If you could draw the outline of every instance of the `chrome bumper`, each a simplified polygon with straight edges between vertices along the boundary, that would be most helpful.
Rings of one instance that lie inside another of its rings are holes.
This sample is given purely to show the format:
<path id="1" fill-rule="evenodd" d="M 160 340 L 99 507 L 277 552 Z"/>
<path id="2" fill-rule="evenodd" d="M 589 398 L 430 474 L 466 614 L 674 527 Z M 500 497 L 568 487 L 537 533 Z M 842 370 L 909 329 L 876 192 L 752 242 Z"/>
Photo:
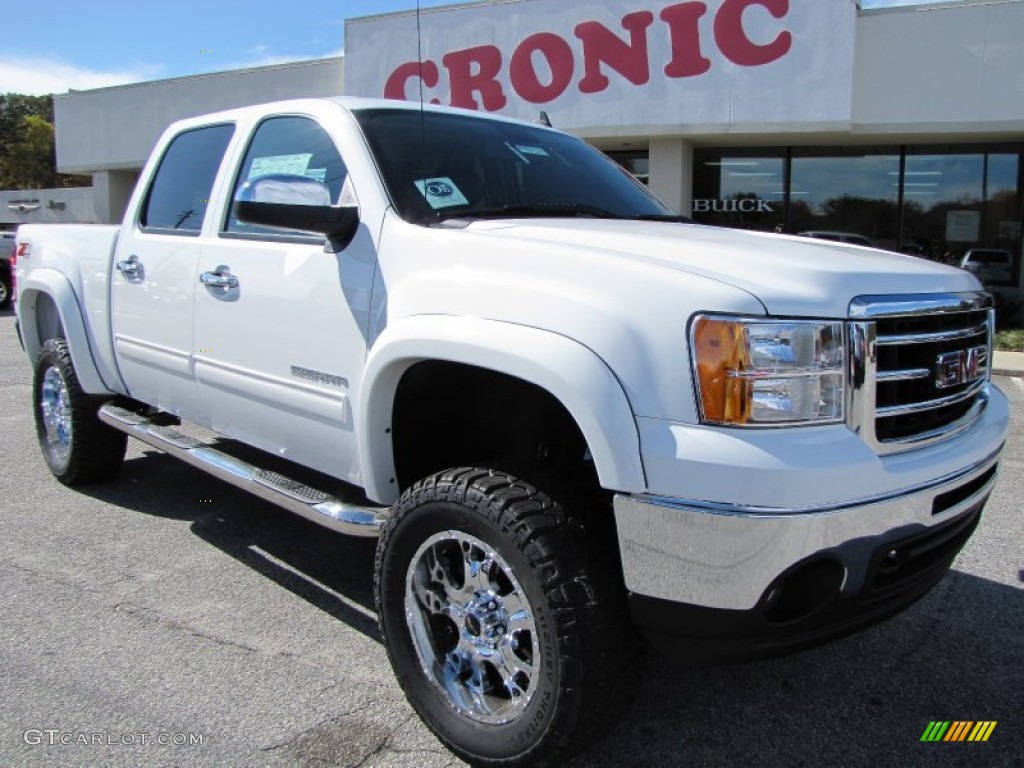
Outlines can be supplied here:
<path id="1" fill-rule="evenodd" d="M 959 472 L 901 492 L 815 509 L 789 509 L 726 505 L 646 495 L 619 495 L 613 500 L 626 587 L 635 594 L 709 608 L 747 610 L 771 600 L 772 586 L 792 567 L 818 557 L 827 557 L 843 566 L 840 594 L 858 594 L 864 588 L 873 557 L 886 542 L 900 540 L 943 525 L 984 502 L 995 483 L 999 451 Z"/>

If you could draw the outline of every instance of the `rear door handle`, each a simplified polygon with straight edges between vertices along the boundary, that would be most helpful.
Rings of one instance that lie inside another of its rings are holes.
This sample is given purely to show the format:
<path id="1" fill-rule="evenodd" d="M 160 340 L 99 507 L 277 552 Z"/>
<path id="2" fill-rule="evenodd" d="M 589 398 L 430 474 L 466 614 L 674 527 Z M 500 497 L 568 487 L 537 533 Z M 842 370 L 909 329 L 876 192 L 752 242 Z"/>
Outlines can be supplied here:
<path id="1" fill-rule="evenodd" d="M 238 278 L 230 273 L 230 268 L 225 265 L 220 265 L 214 271 L 201 273 L 200 278 L 200 282 L 205 286 L 229 290 L 237 287 L 239 283 Z"/>

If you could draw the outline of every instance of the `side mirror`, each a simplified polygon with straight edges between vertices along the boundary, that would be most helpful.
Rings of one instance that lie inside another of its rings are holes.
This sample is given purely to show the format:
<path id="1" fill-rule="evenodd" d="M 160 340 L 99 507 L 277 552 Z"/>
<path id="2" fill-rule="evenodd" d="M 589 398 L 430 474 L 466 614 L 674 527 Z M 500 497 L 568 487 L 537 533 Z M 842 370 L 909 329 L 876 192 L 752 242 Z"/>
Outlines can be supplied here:
<path id="1" fill-rule="evenodd" d="M 336 253 L 348 246 L 357 231 L 359 220 L 358 208 L 353 205 L 331 206 L 329 190 L 323 183 L 307 177 L 289 174 L 273 174 L 254 179 L 243 186 L 235 203 L 235 214 L 240 221 L 265 226 L 324 234 L 328 239 L 327 250 Z"/>
<path id="2" fill-rule="evenodd" d="M 327 236 L 329 251 L 336 253 L 344 249 L 353 239 L 359 224 L 359 214 L 357 206 L 323 206 L 244 201 L 237 201 L 236 206 L 237 219 L 248 223 L 279 228 L 319 233 Z"/>

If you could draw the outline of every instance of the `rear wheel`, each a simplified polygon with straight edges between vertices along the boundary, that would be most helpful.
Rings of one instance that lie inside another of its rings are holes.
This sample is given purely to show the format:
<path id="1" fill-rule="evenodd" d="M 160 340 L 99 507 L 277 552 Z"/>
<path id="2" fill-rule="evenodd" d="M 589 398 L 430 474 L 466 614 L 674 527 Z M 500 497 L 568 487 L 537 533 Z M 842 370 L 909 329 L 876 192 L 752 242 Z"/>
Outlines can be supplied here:
<path id="1" fill-rule="evenodd" d="M 640 675 L 643 647 L 629 624 L 616 556 L 610 556 L 593 528 L 598 516 L 588 521 L 523 480 L 496 470 L 464 468 L 439 473 L 413 486 L 403 495 L 386 525 L 378 547 L 376 588 L 380 622 L 391 662 L 410 703 L 428 727 L 453 751 L 474 765 L 533 766 L 558 763 L 603 736 L 626 707 Z"/>
<path id="2" fill-rule="evenodd" d="M 43 346 L 37 358 L 33 390 L 36 430 L 42 452 L 50 470 L 63 484 L 74 485 L 107 479 L 117 473 L 125 456 L 127 436 L 100 421 L 96 412 L 105 400 L 87 395 L 81 388 L 77 380 L 66 339 L 49 339 Z"/>
<path id="3" fill-rule="evenodd" d="M 0 310 L 7 309 L 11 303 L 12 293 L 11 289 L 10 278 L 4 275 L 0 275 Z"/>

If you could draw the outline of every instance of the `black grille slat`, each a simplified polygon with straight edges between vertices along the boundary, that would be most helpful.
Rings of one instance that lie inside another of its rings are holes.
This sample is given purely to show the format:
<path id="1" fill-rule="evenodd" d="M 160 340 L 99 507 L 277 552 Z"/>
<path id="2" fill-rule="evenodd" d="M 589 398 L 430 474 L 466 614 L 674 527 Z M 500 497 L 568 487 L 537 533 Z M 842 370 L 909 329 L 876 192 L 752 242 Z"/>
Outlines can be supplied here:
<path id="1" fill-rule="evenodd" d="M 952 313 L 941 313 L 900 317 L 884 317 L 878 319 L 878 336 L 905 336 L 948 331 L 958 328 L 968 328 L 979 325 L 987 321 L 987 310 L 973 310 L 975 311 Z"/>
<path id="2" fill-rule="evenodd" d="M 881 418 L 876 420 L 876 436 L 879 440 L 888 441 L 904 439 L 933 430 L 954 422 L 966 415 L 974 405 L 974 399 L 942 408 L 919 414 Z"/>
<path id="3" fill-rule="evenodd" d="M 876 347 L 878 380 L 875 389 L 875 408 L 879 410 L 937 401 L 969 392 L 976 387 L 976 381 L 963 382 L 949 387 L 938 387 L 938 359 L 943 355 L 988 345 L 988 310 L 876 318 L 876 337 L 887 342 Z M 875 438 L 882 442 L 901 441 L 938 430 L 961 419 L 971 412 L 980 393 L 974 393 L 961 402 L 937 406 L 923 412 L 894 415 L 878 414 L 875 423 Z M 883 374 L 928 369 L 929 376 L 900 380 L 885 380 Z M 949 334 L 958 337 L 926 341 L 920 339 L 935 334 Z M 900 337 L 907 339 L 907 343 L 896 343 Z M 987 354 L 984 365 L 990 365 Z"/>

